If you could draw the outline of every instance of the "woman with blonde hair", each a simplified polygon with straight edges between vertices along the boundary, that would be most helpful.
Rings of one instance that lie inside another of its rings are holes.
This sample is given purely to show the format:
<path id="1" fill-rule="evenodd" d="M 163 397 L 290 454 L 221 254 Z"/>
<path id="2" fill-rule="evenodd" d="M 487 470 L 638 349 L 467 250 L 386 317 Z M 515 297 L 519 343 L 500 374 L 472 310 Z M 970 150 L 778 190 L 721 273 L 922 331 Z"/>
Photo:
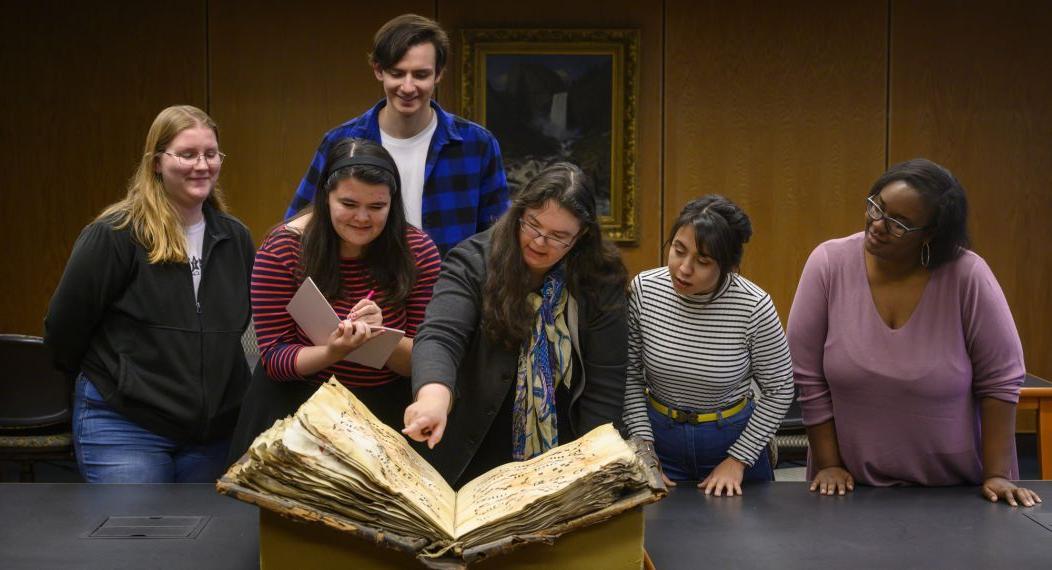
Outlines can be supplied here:
<path id="1" fill-rule="evenodd" d="M 106 208 L 78 237 L 60 282 L 52 298 L 45 322 L 47 344 L 51 347 L 58 367 L 76 376 L 73 426 L 76 457 L 82 474 L 88 482 L 109 483 L 202 482 L 214 480 L 223 470 L 231 433 L 249 374 L 240 339 L 250 320 L 249 285 L 254 249 L 248 229 L 228 213 L 217 181 L 225 154 L 219 150 L 217 125 L 206 113 L 190 105 L 164 108 L 150 128 L 141 160 L 123 199 Z"/>

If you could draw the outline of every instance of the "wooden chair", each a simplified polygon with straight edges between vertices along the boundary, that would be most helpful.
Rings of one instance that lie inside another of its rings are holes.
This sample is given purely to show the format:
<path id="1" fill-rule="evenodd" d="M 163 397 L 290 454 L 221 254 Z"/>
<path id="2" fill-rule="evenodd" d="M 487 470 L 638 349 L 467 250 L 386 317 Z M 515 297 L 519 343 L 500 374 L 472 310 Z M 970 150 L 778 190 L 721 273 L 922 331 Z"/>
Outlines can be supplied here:
<path id="1" fill-rule="evenodd" d="M 1038 451 L 1038 460 L 1041 479 L 1052 479 L 1052 383 L 1044 379 L 1027 373 L 1021 390 L 1017 411 L 1036 411 L 1036 423 L 1035 427 Z"/>

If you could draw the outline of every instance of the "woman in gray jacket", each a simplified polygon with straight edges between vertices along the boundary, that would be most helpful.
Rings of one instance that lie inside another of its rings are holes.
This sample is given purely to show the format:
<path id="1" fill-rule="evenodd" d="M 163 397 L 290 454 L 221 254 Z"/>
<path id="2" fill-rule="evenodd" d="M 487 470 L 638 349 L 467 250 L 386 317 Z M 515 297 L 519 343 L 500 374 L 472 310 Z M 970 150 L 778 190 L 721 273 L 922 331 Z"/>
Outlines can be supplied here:
<path id="1" fill-rule="evenodd" d="M 602 237 L 596 214 L 595 197 L 588 178 L 573 164 L 559 163 L 544 170 L 514 197 L 510 208 L 491 229 L 469 238 L 449 252 L 415 342 L 412 359 L 415 402 L 405 410 L 405 433 L 415 440 L 428 442 L 430 462 L 457 487 L 489 469 L 512 460 L 526 460 L 608 422 L 619 423 L 623 402 L 626 356 L 625 286 L 627 275 L 617 249 Z"/>

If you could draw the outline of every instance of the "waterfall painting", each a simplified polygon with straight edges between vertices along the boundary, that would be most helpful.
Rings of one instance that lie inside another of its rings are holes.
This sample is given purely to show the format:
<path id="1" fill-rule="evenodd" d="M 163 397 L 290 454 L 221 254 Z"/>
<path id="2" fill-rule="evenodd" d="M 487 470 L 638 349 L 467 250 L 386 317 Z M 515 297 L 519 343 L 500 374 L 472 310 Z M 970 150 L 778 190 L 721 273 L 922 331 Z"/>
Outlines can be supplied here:
<path id="1" fill-rule="evenodd" d="M 624 244 L 637 242 L 635 203 L 636 172 L 635 123 L 638 86 L 638 30 L 463 30 L 461 34 L 461 113 L 489 129 L 499 141 L 511 192 L 517 191 L 543 168 L 556 161 L 571 161 L 591 176 L 595 184 L 600 222 L 607 236 Z"/>

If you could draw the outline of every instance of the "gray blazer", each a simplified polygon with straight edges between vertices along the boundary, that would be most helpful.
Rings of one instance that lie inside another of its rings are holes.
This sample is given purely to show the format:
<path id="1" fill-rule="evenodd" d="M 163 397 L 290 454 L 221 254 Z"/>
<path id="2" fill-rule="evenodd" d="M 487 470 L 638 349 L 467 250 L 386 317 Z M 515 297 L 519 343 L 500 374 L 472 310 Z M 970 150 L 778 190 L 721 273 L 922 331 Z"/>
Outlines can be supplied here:
<path id="1" fill-rule="evenodd" d="M 448 253 L 423 322 L 414 340 L 412 385 L 414 393 L 425 384 L 437 382 L 447 386 L 453 391 L 454 401 L 442 441 L 426 455 L 439 472 L 450 482 L 455 482 L 466 469 L 490 427 L 515 379 L 518 354 L 487 338 L 480 326 L 482 295 L 492 230 L 487 230 L 462 242 Z M 575 438 L 602 424 L 612 422 L 620 428 L 626 374 L 627 330 L 623 289 L 617 287 L 605 287 L 594 295 L 571 296 L 568 305 L 567 325 L 571 333 L 577 366 L 571 384 L 570 427 Z"/>

